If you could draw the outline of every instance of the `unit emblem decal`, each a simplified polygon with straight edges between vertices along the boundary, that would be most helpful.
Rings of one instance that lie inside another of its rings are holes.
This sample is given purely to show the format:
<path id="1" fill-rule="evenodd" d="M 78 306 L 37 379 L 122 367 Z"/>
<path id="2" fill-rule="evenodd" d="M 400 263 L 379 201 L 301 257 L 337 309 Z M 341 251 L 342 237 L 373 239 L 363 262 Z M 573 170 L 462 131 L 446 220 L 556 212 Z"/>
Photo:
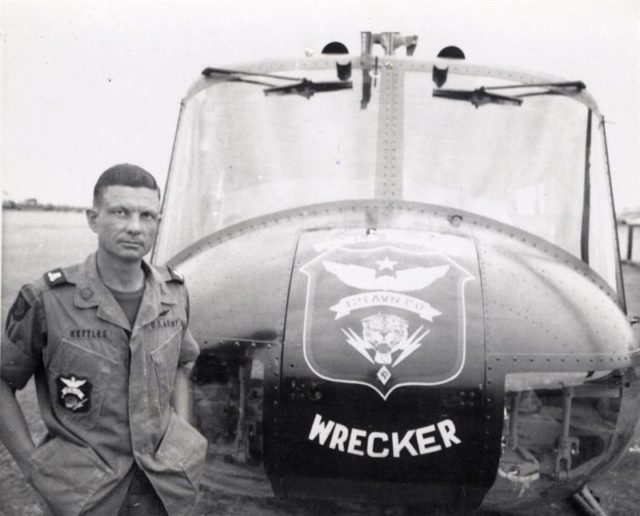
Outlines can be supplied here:
<path id="1" fill-rule="evenodd" d="M 436 385 L 451 381 L 461 372 L 465 360 L 466 318 L 463 285 L 474 277 L 455 261 L 442 252 L 403 250 L 390 244 L 373 248 L 355 249 L 343 247 L 331 249 L 314 258 L 299 269 L 307 276 L 307 293 L 305 310 L 303 343 L 305 360 L 315 374 L 330 381 L 368 385 L 385 399 L 398 387 Z"/>
<path id="2" fill-rule="evenodd" d="M 72 412 L 86 412 L 90 409 L 92 384 L 86 378 L 73 375 L 59 375 L 56 380 L 58 395 L 58 403 L 64 408 Z"/>

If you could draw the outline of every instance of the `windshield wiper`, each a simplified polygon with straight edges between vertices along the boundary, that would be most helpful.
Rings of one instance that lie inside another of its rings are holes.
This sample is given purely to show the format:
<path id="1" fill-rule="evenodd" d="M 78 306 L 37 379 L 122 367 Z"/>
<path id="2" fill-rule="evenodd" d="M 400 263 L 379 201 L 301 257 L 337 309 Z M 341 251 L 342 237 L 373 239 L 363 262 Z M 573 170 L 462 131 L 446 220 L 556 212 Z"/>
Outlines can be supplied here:
<path id="1" fill-rule="evenodd" d="M 308 99 L 316 93 L 323 92 L 335 91 L 354 88 L 351 81 L 342 81 L 314 82 L 305 78 L 292 77 L 273 74 L 233 70 L 208 67 L 201 73 L 206 77 L 221 76 L 226 77 L 230 81 L 261 85 L 267 87 L 264 91 L 265 95 L 279 95 L 298 94 Z M 245 77 L 261 77 L 278 80 L 295 81 L 294 84 L 281 86 L 271 83 L 254 79 L 249 79 Z"/>
<path id="2" fill-rule="evenodd" d="M 291 85 L 269 88 L 264 90 L 265 95 L 279 95 L 298 94 L 308 99 L 316 93 L 322 92 L 335 91 L 347 89 L 352 89 L 353 85 L 351 81 L 341 81 L 315 82 L 305 79 L 304 78 L 301 82 Z"/>
<path id="3" fill-rule="evenodd" d="M 264 77 L 273 79 L 293 81 L 300 81 L 304 79 L 297 77 L 284 76 L 275 74 L 242 71 L 219 68 L 209 67 L 203 70 L 202 73 L 205 77 L 211 77 L 216 75 L 229 76 L 249 76 Z"/>
<path id="4" fill-rule="evenodd" d="M 586 85 L 581 81 L 564 81 L 562 82 L 554 82 L 521 84 L 513 85 L 508 85 L 485 87 L 486 90 L 518 89 L 529 88 L 550 88 L 555 89 L 552 91 L 558 91 L 564 93 L 574 93 L 565 90 L 573 89 L 576 92 L 586 89 Z"/>
<path id="5" fill-rule="evenodd" d="M 444 90 L 433 89 L 433 97 L 445 98 L 447 99 L 469 101 L 477 108 L 487 104 L 504 104 L 521 105 L 523 101 L 519 98 L 496 94 L 490 93 L 486 91 L 486 88 L 482 87 L 474 90 L 452 90 L 448 89 Z"/>
<path id="6" fill-rule="evenodd" d="M 573 81 L 569 82 L 559 82 L 541 83 L 482 87 L 472 90 L 433 89 L 433 97 L 445 98 L 447 99 L 469 101 L 477 108 L 484 105 L 493 104 L 521 105 L 524 97 L 540 95 L 551 95 L 560 94 L 564 95 L 578 93 L 587 87 L 580 81 Z M 546 88 L 542 91 L 530 92 L 511 96 L 493 93 L 487 90 L 523 89 L 524 88 Z"/>

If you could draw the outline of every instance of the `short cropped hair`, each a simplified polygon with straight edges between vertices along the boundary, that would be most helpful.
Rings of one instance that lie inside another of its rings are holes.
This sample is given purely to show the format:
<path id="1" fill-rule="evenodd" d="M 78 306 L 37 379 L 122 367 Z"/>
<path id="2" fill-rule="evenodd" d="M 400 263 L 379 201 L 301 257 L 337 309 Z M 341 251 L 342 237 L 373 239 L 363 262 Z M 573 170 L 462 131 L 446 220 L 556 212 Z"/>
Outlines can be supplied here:
<path id="1" fill-rule="evenodd" d="M 98 206 L 105 189 L 110 186 L 124 186 L 148 188 L 157 191 L 160 198 L 160 190 L 154 177 L 148 172 L 139 166 L 125 163 L 115 165 L 104 171 L 98 179 L 95 185 L 93 195 L 93 202 L 94 206 Z"/>

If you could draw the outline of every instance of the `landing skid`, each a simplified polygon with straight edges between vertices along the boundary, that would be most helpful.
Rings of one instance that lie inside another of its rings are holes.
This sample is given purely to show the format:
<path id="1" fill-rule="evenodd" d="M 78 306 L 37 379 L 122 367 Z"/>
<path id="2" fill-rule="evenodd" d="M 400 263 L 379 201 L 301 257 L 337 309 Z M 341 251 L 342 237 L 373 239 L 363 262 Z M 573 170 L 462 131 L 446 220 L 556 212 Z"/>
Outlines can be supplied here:
<path id="1" fill-rule="evenodd" d="M 573 495 L 572 499 L 571 499 L 574 506 L 580 515 L 591 516 L 607 516 L 607 514 L 601 506 L 598 500 L 594 496 L 586 484 L 582 489 L 582 490 Z"/>

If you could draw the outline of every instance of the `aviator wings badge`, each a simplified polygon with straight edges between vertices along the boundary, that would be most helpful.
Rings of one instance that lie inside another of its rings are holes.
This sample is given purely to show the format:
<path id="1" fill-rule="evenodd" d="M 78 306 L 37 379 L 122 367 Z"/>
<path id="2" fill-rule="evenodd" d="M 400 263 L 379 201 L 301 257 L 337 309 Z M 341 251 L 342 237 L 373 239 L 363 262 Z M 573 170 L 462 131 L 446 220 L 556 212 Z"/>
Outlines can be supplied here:
<path id="1" fill-rule="evenodd" d="M 436 385 L 450 381 L 461 372 L 465 358 L 465 320 L 464 285 L 473 276 L 447 255 L 437 252 L 407 250 L 391 245 L 370 248 L 335 248 L 324 253 L 299 268 L 308 278 L 303 342 L 305 360 L 314 373 L 325 379 L 338 382 L 368 385 L 385 399 L 398 387 L 413 385 Z"/>

